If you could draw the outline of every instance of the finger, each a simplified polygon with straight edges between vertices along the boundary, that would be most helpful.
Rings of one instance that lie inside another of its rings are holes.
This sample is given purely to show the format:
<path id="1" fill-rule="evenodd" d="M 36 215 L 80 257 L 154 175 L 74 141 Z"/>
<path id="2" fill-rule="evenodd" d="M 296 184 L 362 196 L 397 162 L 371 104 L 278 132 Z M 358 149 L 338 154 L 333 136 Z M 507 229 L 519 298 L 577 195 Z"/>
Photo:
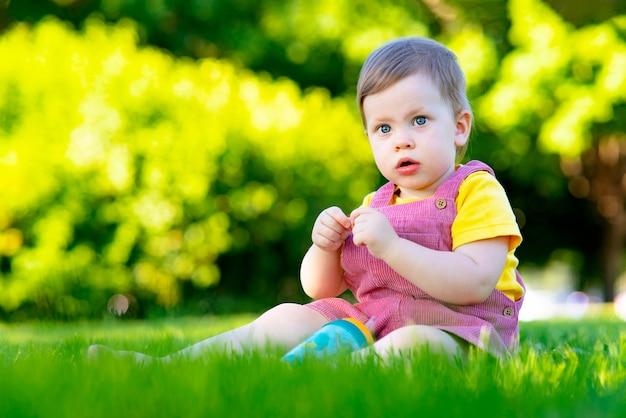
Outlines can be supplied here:
<path id="1" fill-rule="evenodd" d="M 330 207 L 323 212 L 329 216 L 332 220 L 345 229 L 350 229 L 352 225 L 350 218 L 348 218 L 340 208 L 336 207 Z"/>
<path id="2" fill-rule="evenodd" d="M 331 230 L 326 230 L 323 232 L 318 232 L 313 235 L 313 243 L 319 247 L 325 250 L 329 251 L 333 251 L 339 248 L 346 237 L 344 237 L 337 233 Z"/>
<path id="3" fill-rule="evenodd" d="M 355 233 L 353 236 L 353 244 L 357 246 L 363 246 L 365 245 L 365 241 L 362 234 L 360 233 Z"/>
<path id="4" fill-rule="evenodd" d="M 313 229 L 313 240 L 319 245 L 324 245 L 328 243 L 334 244 L 338 242 L 342 242 L 350 234 L 350 229 L 345 228 L 334 219 L 323 213 L 320 216 Z"/>
<path id="5" fill-rule="evenodd" d="M 314 239 L 313 242 L 317 247 L 323 250 L 328 251 L 333 251 L 337 250 L 340 246 L 341 244 L 335 241 L 331 241 L 325 238 L 319 237 L 317 238 L 319 239 Z"/>
<path id="6" fill-rule="evenodd" d="M 332 229 L 328 228 L 324 229 L 320 229 L 317 233 L 317 236 L 321 239 L 331 242 L 343 241 L 343 236 L 342 231 L 336 231 Z"/>
<path id="7" fill-rule="evenodd" d="M 351 212 L 350 217 L 350 219 L 353 226 L 355 222 L 358 217 L 362 215 L 370 214 L 378 212 L 377 209 L 372 208 L 368 207 L 359 207 Z"/>

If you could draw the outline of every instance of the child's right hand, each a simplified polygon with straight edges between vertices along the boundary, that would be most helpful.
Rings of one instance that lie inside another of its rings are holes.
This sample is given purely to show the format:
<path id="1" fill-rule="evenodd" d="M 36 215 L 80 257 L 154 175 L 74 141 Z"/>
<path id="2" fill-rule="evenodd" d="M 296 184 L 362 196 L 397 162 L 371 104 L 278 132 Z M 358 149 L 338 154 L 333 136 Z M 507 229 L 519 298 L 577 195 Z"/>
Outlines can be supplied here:
<path id="1" fill-rule="evenodd" d="M 340 248 L 344 241 L 349 235 L 352 227 L 352 223 L 349 217 L 345 215 L 343 211 L 337 207 L 330 207 L 320 213 L 314 224 L 312 234 L 312 241 L 317 247 L 325 251 L 332 252 L 336 251 Z"/>

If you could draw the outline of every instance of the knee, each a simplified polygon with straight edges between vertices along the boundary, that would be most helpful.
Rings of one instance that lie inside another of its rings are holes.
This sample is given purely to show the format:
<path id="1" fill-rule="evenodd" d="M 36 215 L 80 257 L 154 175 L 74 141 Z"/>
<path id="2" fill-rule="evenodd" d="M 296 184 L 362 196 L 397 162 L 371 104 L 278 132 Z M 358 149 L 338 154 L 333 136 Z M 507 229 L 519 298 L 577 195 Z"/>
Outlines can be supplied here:
<path id="1" fill-rule="evenodd" d="M 326 318 L 316 311 L 303 305 L 292 303 L 282 303 L 268 310 L 252 323 L 250 328 L 253 338 L 258 341 L 267 340 L 271 340 L 287 347 L 293 347 L 318 329 L 327 322 Z"/>
<path id="2" fill-rule="evenodd" d="M 450 334 L 437 328 L 423 325 L 413 325 L 400 328 L 392 332 L 377 342 L 376 351 L 382 354 L 398 353 L 422 349 L 426 349 L 434 353 L 446 353 L 450 355 L 461 355 L 465 350 L 464 343 Z"/>
<path id="3" fill-rule="evenodd" d="M 315 310 L 303 305 L 295 303 L 282 303 L 272 308 L 259 317 L 258 320 L 263 321 L 268 321 L 277 324 L 283 323 L 286 324 L 299 324 L 312 326 L 318 328 L 328 321 L 324 316 Z"/>
<path id="4" fill-rule="evenodd" d="M 310 309 L 300 304 L 294 303 L 281 303 L 268 310 L 259 317 L 256 321 L 263 320 L 278 321 L 284 319 L 292 318 L 301 316 L 305 310 L 310 311 Z"/>

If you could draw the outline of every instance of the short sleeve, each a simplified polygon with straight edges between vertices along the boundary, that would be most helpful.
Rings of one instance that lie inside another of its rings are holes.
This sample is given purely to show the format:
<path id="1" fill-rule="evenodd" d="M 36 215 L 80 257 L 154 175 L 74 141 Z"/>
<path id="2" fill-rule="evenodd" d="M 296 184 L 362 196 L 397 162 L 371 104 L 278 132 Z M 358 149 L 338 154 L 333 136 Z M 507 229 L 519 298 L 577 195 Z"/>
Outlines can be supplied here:
<path id="1" fill-rule="evenodd" d="M 509 251 L 513 250 L 520 245 L 522 238 L 514 213 L 504 189 L 494 176 L 483 170 L 470 175 L 461 185 L 456 201 L 457 211 L 457 216 L 452 226 L 453 249 L 470 242 L 504 236 L 510 236 Z"/>

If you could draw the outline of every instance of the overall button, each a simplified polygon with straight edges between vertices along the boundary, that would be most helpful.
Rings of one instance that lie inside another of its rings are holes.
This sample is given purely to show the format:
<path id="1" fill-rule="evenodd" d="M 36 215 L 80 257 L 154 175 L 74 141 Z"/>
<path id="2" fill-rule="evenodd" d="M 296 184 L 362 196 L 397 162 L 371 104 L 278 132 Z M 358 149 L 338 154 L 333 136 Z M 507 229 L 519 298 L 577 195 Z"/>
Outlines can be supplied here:
<path id="1" fill-rule="evenodd" d="M 439 209 L 443 209 L 445 208 L 447 204 L 446 200 L 442 198 L 438 198 L 435 203 L 436 207 Z"/>
<path id="2" fill-rule="evenodd" d="M 514 309 L 511 307 L 506 307 L 503 311 L 503 315 L 507 317 L 513 317 L 514 315 Z"/>

